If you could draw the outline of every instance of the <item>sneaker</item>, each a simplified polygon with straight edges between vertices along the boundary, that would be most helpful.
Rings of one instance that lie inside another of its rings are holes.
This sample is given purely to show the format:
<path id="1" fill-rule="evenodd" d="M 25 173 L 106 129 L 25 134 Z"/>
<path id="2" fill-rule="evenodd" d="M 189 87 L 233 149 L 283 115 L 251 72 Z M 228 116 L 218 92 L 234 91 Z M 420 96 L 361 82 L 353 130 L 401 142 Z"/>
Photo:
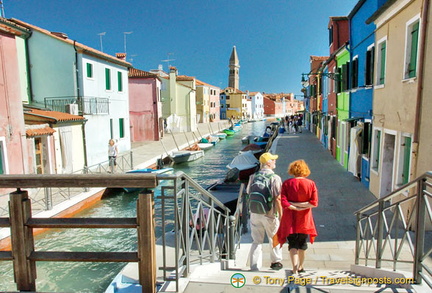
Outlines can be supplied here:
<path id="1" fill-rule="evenodd" d="M 272 263 L 270 267 L 271 269 L 275 270 L 279 270 L 283 268 L 283 265 L 279 262 L 275 262 L 277 263 Z"/>

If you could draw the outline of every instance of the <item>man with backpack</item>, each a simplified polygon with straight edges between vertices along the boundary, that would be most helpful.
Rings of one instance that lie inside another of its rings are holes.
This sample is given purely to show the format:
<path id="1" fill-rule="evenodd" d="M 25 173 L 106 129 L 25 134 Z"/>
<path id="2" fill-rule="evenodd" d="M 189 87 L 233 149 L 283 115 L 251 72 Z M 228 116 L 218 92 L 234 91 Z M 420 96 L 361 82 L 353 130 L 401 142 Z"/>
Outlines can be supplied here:
<path id="1" fill-rule="evenodd" d="M 280 176 L 276 175 L 273 170 L 276 166 L 276 159 L 279 157 L 270 153 L 264 153 L 259 157 L 260 165 L 260 170 L 254 174 L 250 176 L 246 191 L 249 196 L 249 202 L 250 220 L 251 234 L 253 241 L 249 254 L 250 266 L 251 270 L 259 270 L 262 265 L 262 246 L 266 234 L 269 241 L 270 247 L 271 269 L 279 270 L 284 266 L 281 264 L 282 258 L 282 251 L 278 245 L 273 249 L 272 240 L 278 229 L 279 225 L 279 220 L 282 215 L 282 209 L 280 199 L 280 194 L 282 182 Z"/>

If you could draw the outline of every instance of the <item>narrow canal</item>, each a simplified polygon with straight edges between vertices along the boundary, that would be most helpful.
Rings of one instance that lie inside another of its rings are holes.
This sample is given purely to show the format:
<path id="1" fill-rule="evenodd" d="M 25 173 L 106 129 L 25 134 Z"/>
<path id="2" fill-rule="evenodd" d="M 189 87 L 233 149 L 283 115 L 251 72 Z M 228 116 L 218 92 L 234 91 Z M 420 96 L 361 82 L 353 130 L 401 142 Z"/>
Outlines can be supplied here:
<path id="1" fill-rule="evenodd" d="M 36 287 L 39 292 L 104 292 L 111 281 L 125 264 L 121 263 L 84 263 L 62 262 L 37 262 L 37 283 Z M 63 229 L 54 229 L 49 232 L 36 236 L 35 243 L 36 250 L 53 251 L 129 251 L 136 250 L 136 231 L 132 229 L 76 229 L 67 231 Z M 242 130 L 233 136 L 222 141 L 212 148 L 206 151 L 205 156 L 193 162 L 176 165 L 174 171 L 183 171 L 205 188 L 216 181 L 224 178 L 227 171 L 226 167 L 244 146 L 240 139 L 247 135 L 262 135 L 265 130 L 265 122 L 244 123 Z M 77 217 L 136 217 L 136 205 L 137 193 L 120 193 L 102 200 L 92 207 L 80 213 Z M 11 262 L 0 262 L 0 291 L 16 291 L 16 286 L 13 280 L 13 270 Z M 158 212 L 158 206 L 156 201 L 156 215 Z"/>

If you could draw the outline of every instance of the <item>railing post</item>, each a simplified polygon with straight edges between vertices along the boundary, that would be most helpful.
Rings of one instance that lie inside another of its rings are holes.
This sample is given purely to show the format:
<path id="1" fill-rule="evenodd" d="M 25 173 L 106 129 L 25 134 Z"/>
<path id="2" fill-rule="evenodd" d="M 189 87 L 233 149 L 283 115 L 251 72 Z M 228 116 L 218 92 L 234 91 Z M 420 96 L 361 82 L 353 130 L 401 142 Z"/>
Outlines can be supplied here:
<path id="1" fill-rule="evenodd" d="M 424 243 L 425 223 L 426 207 L 425 198 L 423 192 L 426 188 L 426 179 L 424 178 L 418 181 L 417 194 L 417 205 L 416 210 L 417 208 L 416 219 L 416 233 L 415 242 L 416 240 L 414 251 L 414 260 L 413 273 L 414 279 L 417 284 L 421 284 L 422 280 L 421 276 L 422 270 L 422 259 L 424 251 Z"/>
<path id="2" fill-rule="evenodd" d="M 235 217 L 233 216 L 229 216 L 229 255 L 229 259 L 234 259 L 235 257 L 235 232 L 236 228 L 235 225 Z"/>
<path id="3" fill-rule="evenodd" d="M 360 250 L 361 232 L 361 224 L 360 220 L 361 218 L 361 214 L 357 212 L 356 217 L 357 221 L 356 226 L 356 235 L 355 254 L 355 264 L 358 265 L 359 265 Z"/>
<path id="4" fill-rule="evenodd" d="M 27 259 L 34 250 L 33 229 L 26 226 L 27 221 L 31 218 L 31 206 L 27 191 L 21 191 L 19 188 L 17 191 L 10 193 L 10 200 L 9 204 L 11 228 L 11 237 L 14 273 L 15 282 L 16 282 L 18 291 L 36 291 L 36 267 L 35 262 Z"/>
<path id="5" fill-rule="evenodd" d="M 52 189 L 50 187 L 46 187 L 44 188 L 45 200 L 46 210 L 51 210 L 53 208 L 52 199 Z"/>
<path id="6" fill-rule="evenodd" d="M 189 275 L 190 269 L 190 252 L 189 229 L 189 220 L 191 216 L 189 213 L 190 202 L 189 199 L 189 182 L 183 178 L 183 186 L 184 190 L 183 195 L 183 205 L 182 210 L 183 216 L 181 224 L 181 231 L 183 239 L 184 247 L 183 248 L 185 256 L 183 264 L 186 268 L 183 273 L 183 277 L 187 277 Z"/>
<path id="7" fill-rule="evenodd" d="M 209 215 L 210 219 L 209 220 L 209 232 L 208 230 L 210 241 L 211 257 L 210 261 L 212 264 L 215 260 L 216 249 L 215 232 L 215 214 L 216 216 L 214 204 L 213 200 L 211 200 L 211 203 Z M 216 229 L 217 231 L 217 226 Z"/>
<path id="8" fill-rule="evenodd" d="M 377 227 L 378 231 L 377 238 L 377 245 L 376 250 L 377 248 L 376 255 L 376 262 L 375 267 L 377 268 L 381 268 L 382 251 L 383 235 L 383 231 L 384 225 L 383 216 L 384 218 L 383 212 L 384 202 L 380 201 L 378 205 L 378 212 Z"/>
<path id="9" fill-rule="evenodd" d="M 149 191 L 143 191 L 146 193 L 140 193 L 137 204 L 138 246 L 138 256 L 139 260 L 138 264 L 139 272 L 139 278 L 142 288 L 142 292 L 156 293 L 156 251 L 155 228 L 154 203 L 153 192 Z"/>
<path id="10" fill-rule="evenodd" d="M 133 151 L 131 151 L 129 152 L 130 156 L 130 169 L 133 170 L 134 168 L 133 155 Z"/>

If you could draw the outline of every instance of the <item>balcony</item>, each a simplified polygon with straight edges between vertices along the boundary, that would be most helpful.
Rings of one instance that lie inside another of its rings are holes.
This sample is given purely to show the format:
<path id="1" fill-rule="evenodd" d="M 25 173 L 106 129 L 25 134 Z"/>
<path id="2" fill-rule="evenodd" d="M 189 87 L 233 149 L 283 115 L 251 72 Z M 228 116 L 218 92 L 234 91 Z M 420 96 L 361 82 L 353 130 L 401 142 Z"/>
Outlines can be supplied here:
<path id="1" fill-rule="evenodd" d="M 55 111 L 73 114 L 76 115 L 102 115 L 109 114 L 109 98 L 93 97 L 78 97 L 70 96 L 68 97 L 48 97 L 44 99 L 45 107 Z"/>

